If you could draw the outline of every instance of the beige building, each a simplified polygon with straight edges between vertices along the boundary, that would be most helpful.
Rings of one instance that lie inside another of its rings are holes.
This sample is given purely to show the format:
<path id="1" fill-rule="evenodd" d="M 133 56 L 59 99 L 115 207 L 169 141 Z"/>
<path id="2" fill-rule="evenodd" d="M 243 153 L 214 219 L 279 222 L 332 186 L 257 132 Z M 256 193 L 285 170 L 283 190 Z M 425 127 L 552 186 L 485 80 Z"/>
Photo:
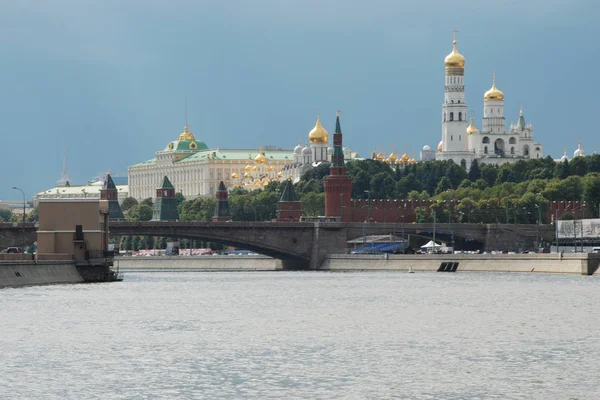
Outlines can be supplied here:
<path id="1" fill-rule="evenodd" d="M 80 261 L 103 258 L 108 246 L 108 215 L 109 205 L 108 201 L 100 201 L 96 199 L 46 199 L 40 201 L 38 206 L 40 216 L 39 227 L 37 232 L 38 242 L 38 260 L 69 260 Z"/>
<path id="2" fill-rule="evenodd" d="M 255 149 L 211 149 L 202 141 L 196 139 L 186 125 L 177 140 L 169 142 L 163 150 L 157 152 L 153 159 L 130 166 L 128 170 L 128 176 L 129 196 L 139 199 L 154 197 L 156 189 L 166 175 L 177 191 L 182 193 L 186 198 L 203 197 L 211 197 L 215 196 L 220 180 L 229 188 L 240 186 L 252 189 L 265 187 L 271 181 L 279 181 L 282 176 L 281 171 L 283 167 L 293 162 L 293 150 L 270 147 Z"/>

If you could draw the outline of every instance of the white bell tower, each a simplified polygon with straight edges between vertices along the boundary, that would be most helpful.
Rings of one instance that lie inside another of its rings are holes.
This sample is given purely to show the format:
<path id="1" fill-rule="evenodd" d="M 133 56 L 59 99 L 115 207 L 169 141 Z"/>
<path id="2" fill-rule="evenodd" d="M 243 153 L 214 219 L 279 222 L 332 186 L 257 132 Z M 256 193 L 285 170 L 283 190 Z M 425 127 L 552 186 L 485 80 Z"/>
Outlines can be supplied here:
<path id="1" fill-rule="evenodd" d="M 456 29 L 454 32 L 453 50 L 445 59 L 445 88 L 444 103 L 442 107 L 442 152 L 461 152 L 468 151 L 468 142 L 466 132 L 467 124 L 467 105 L 465 101 L 464 71 L 465 59 L 457 50 L 456 45 Z"/>

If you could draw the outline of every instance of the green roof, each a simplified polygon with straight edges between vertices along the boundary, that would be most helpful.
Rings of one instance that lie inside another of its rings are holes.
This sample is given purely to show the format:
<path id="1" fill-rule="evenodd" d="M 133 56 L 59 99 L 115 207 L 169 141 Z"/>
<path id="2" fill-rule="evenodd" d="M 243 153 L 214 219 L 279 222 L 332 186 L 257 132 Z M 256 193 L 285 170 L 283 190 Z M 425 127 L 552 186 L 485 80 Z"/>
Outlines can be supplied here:
<path id="1" fill-rule="evenodd" d="M 196 162 L 210 159 L 219 160 L 246 160 L 253 159 L 259 152 L 255 149 L 218 149 L 214 150 L 200 151 L 176 162 L 179 163 Z M 293 150 L 289 149 L 283 150 L 262 151 L 268 161 L 293 161 Z"/>
<path id="2" fill-rule="evenodd" d="M 291 180 L 288 179 L 285 183 L 284 186 L 281 197 L 279 201 L 282 202 L 295 202 L 299 201 L 298 196 L 296 195 L 294 186 Z"/>
<path id="3" fill-rule="evenodd" d="M 172 189 L 174 188 L 172 184 L 168 178 L 167 176 L 164 176 L 163 182 L 160 188 L 163 189 Z"/>
<path id="4" fill-rule="evenodd" d="M 163 151 L 172 151 L 176 152 L 181 151 L 197 151 L 208 150 L 208 146 L 202 141 L 196 140 L 177 140 L 169 143 Z"/>
<path id="5" fill-rule="evenodd" d="M 131 167 L 140 167 L 150 165 L 154 165 L 156 162 L 156 158 L 153 158 L 153 159 L 141 162 L 130 166 Z"/>

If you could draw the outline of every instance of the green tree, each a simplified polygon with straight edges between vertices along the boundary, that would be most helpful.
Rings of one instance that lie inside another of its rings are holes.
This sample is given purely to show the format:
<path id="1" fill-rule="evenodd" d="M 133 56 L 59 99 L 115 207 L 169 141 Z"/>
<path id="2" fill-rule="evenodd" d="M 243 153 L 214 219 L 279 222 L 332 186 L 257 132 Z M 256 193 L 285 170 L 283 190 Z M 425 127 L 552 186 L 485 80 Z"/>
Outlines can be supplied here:
<path id="1" fill-rule="evenodd" d="M 4 209 L 0 209 L 0 222 L 10 222 L 12 216 L 12 212 L 10 210 Z"/>
<path id="2" fill-rule="evenodd" d="M 473 160 L 470 167 L 468 174 L 468 179 L 473 182 L 477 181 L 478 179 L 482 178 L 482 173 L 477 160 Z"/>
<path id="3" fill-rule="evenodd" d="M 134 206 L 138 205 L 138 201 L 134 198 L 132 197 L 128 197 L 124 199 L 120 206 L 121 206 L 121 210 L 125 213 L 126 212 Z"/>
<path id="4" fill-rule="evenodd" d="M 133 250 L 133 237 L 131 236 L 127 236 L 124 241 L 123 244 L 123 248 L 128 251 Z"/>
<path id="5" fill-rule="evenodd" d="M 133 249 L 134 251 L 138 251 L 140 248 L 140 244 L 141 240 L 139 236 L 135 236 L 133 239 L 133 244 L 132 242 Z"/>
<path id="6" fill-rule="evenodd" d="M 569 174 L 572 175 L 585 176 L 588 172 L 588 161 L 589 157 L 579 156 L 580 157 L 575 157 L 570 161 L 570 165 Z"/>
<path id="7" fill-rule="evenodd" d="M 36 207 L 26 215 L 26 222 L 35 222 L 39 221 L 39 209 Z"/>
<path id="8" fill-rule="evenodd" d="M 148 221 L 152 219 L 153 212 L 152 207 L 146 204 L 142 203 L 131 207 L 125 214 L 126 221 Z"/>
<path id="9" fill-rule="evenodd" d="M 325 211 L 325 198 L 324 193 L 307 193 L 302 196 L 301 200 L 303 212 L 303 215 L 308 216 L 320 216 L 324 215 Z"/>
<path id="10" fill-rule="evenodd" d="M 153 206 L 153 199 L 151 198 L 147 198 L 143 200 L 142 199 L 141 204 L 145 204 L 151 207 Z"/>
<path id="11" fill-rule="evenodd" d="M 596 217 L 600 217 L 599 213 L 600 197 L 600 174 L 594 173 L 585 176 L 582 181 L 583 187 L 583 199 L 586 203 L 588 209 L 592 208 L 591 209 L 590 215 Z"/>
<path id="12" fill-rule="evenodd" d="M 444 176 L 439 182 L 436 188 L 436 195 L 438 195 L 450 189 L 452 189 L 452 185 L 450 180 L 448 177 Z"/>
<path id="13" fill-rule="evenodd" d="M 556 163 L 555 169 L 554 172 L 554 177 L 558 179 L 563 179 L 567 178 L 570 174 L 570 165 L 568 160 L 567 160 L 560 162 Z"/>

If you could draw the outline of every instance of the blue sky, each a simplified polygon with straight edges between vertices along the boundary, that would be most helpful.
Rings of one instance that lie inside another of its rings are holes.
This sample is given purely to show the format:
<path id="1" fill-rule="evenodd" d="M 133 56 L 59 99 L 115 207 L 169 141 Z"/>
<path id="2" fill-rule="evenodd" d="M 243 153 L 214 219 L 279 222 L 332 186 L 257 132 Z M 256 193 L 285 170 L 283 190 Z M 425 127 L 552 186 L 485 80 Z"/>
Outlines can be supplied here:
<path id="1" fill-rule="evenodd" d="M 491 85 L 492 71 L 497 70 L 497 85 L 504 93 L 507 122 L 516 120 L 522 103 L 526 120 L 534 124 L 536 138 L 544 144 L 545 154 L 560 156 L 566 146 L 571 155 L 579 136 L 588 154 L 600 147 L 598 118 L 600 81 L 598 71 L 600 60 L 600 3 L 596 0 L 571 1 L 449 1 L 429 0 L 410 2 L 395 0 L 348 1 L 204 0 L 104 0 L 0 1 L 1 94 L 0 99 L 0 126 L 4 149 L 1 159 L 0 200 L 20 197 L 9 187 L 19 185 L 30 198 L 35 192 L 53 187 L 60 176 L 63 152 L 67 151 L 69 172 L 74 183 L 84 183 L 101 171 L 126 174 L 127 166 L 150 158 L 183 130 L 185 98 L 188 104 L 188 122 L 193 133 L 211 147 L 256 147 L 269 144 L 292 148 L 299 138 L 304 143 L 319 109 L 326 129 L 333 131 L 336 109 L 341 109 L 345 144 L 365 156 L 374 148 L 417 153 L 425 143 L 435 147 L 441 138 L 440 120 L 444 77 L 444 57 L 451 51 L 452 29 L 458 29 L 458 49 L 466 58 L 466 97 L 480 128 L 484 93 Z"/>

